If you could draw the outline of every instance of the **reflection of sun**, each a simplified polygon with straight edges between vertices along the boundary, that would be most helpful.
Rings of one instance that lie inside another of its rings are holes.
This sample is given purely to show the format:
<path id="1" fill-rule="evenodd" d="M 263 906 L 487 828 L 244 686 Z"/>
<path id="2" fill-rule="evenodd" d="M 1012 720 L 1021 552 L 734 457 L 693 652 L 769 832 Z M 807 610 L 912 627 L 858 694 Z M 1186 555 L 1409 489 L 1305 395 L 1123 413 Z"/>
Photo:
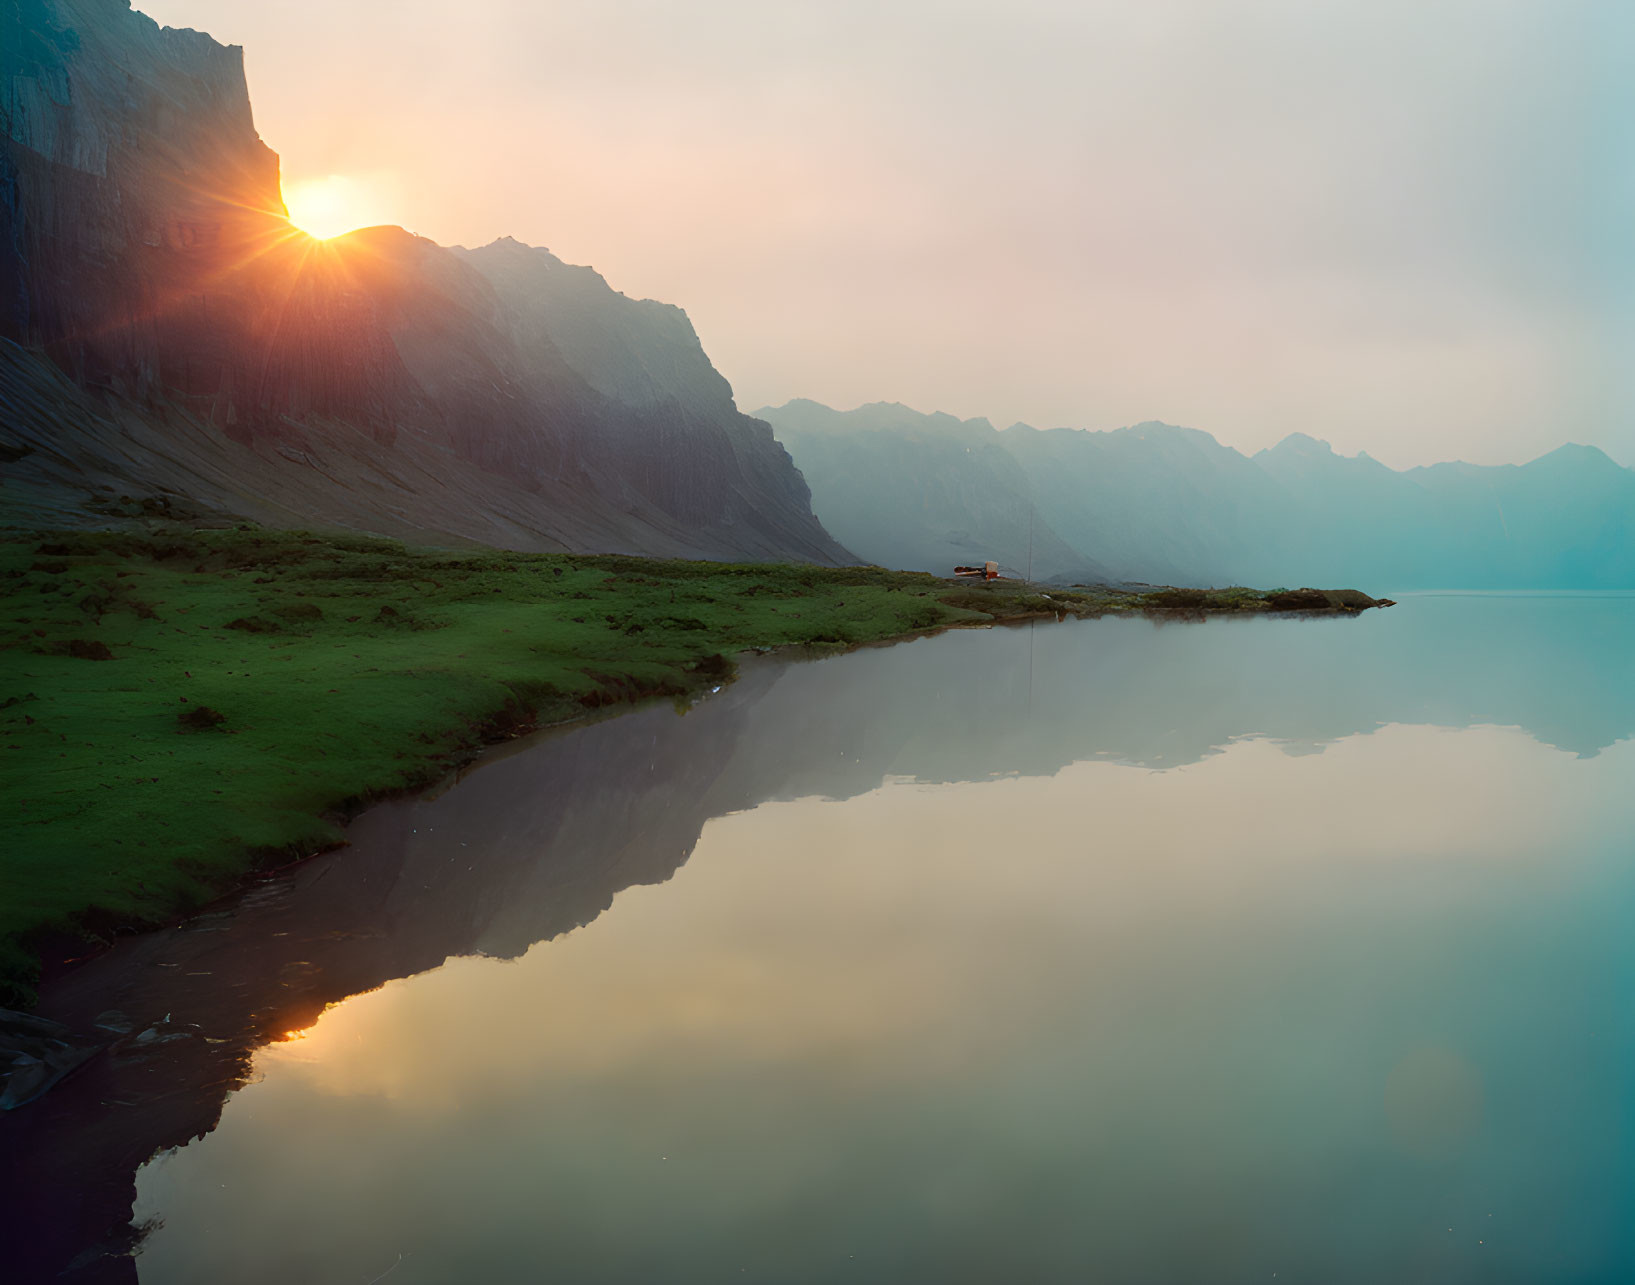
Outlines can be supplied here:
<path id="1" fill-rule="evenodd" d="M 372 193 L 356 180 L 342 175 L 332 175 L 322 178 L 297 181 L 285 189 L 284 196 L 291 223 L 316 238 L 325 239 L 350 231 L 371 222 L 367 209 L 372 203 Z"/>

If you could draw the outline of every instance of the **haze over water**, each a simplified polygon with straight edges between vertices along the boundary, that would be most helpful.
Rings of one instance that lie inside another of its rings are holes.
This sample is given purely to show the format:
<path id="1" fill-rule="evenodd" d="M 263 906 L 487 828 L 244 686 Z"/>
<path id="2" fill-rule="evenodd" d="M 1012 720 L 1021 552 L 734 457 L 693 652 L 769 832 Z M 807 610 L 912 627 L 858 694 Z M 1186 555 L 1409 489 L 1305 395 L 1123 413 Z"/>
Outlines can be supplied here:
<path id="1" fill-rule="evenodd" d="M 513 960 L 468 956 L 337 1004 L 300 1037 L 264 1049 L 214 1131 L 140 1171 L 136 1218 L 161 1220 L 136 1261 L 144 1282 L 337 1280 L 808 1281 L 1603 1281 L 1635 1277 L 1631 1117 L 1635 789 L 1635 596 L 1423 596 L 1351 621 L 1095 622 L 956 633 L 808 664 L 766 663 L 686 714 L 655 707 L 504 755 L 443 794 L 364 823 L 332 875 L 384 845 L 401 845 L 399 884 L 371 933 L 508 954 L 561 929 Z M 597 888 L 665 877 L 622 890 L 600 916 Z M 435 880 L 445 919 L 415 908 Z M 300 926 L 303 886 L 277 936 Z"/>

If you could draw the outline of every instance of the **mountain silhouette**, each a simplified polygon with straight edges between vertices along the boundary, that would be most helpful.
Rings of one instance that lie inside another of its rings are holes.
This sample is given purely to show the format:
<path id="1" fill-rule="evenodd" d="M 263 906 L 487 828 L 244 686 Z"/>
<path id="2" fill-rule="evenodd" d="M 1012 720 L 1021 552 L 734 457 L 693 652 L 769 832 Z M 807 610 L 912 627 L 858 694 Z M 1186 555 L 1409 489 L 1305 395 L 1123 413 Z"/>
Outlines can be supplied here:
<path id="1" fill-rule="evenodd" d="M 507 240 L 474 252 L 451 250 L 397 227 L 372 227 L 320 242 L 291 225 L 280 193 L 279 162 L 255 131 L 240 51 L 195 31 L 163 28 L 118 0 L 23 0 L 8 7 L 0 64 L 0 392 L 6 411 L 0 449 L 11 521 L 29 525 L 103 524 L 127 516 L 232 517 L 510 547 L 828 562 L 852 560 L 811 515 L 806 486 L 767 426 L 741 414 L 681 310 L 620 295 L 595 273 Z"/>
<path id="2" fill-rule="evenodd" d="M 1248 457 L 1198 430 L 1151 422 L 1109 432 L 994 426 L 877 402 L 843 413 L 807 400 L 756 412 L 772 424 L 811 484 L 815 510 L 835 536 L 861 556 L 885 565 L 946 573 L 951 563 L 994 557 L 1019 574 L 1031 523 L 1034 578 L 1060 581 L 1123 580 L 1195 585 L 1363 584 L 1376 591 L 1436 588 L 1624 588 L 1635 586 L 1635 474 L 1591 446 L 1567 445 L 1523 466 L 1482 467 L 1457 462 L 1397 472 L 1365 455 L 1344 457 L 1308 434 L 1293 434 L 1269 449 Z"/>

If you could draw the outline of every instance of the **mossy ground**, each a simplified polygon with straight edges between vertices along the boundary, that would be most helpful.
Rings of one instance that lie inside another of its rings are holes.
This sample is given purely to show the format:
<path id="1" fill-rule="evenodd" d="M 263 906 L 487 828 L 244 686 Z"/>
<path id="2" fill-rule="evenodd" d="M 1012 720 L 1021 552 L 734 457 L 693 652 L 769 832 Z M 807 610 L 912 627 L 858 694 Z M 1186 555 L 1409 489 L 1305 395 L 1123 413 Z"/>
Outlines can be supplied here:
<path id="1" fill-rule="evenodd" d="M 679 562 L 629 558 L 417 551 L 389 541 L 246 529 L 218 532 L 50 534 L 0 543 L 0 799 L 12 827 L 0 865 L 0 1002 L 25 1000 L 40 943 L 49 937 L 157 923 L 220 892 L 259 863 L 335 843 L 346 808 L 431 781 L 503 730 L 565 719 L 611 701 L 684 693 L 729 677 L 736 652 L 788 645 L 837 649 L 949 625 L 1048 613 L 1080 615 L 1172 605 L 1105 590 L 1041 591 L 1011 582 L 971 584 L 869 568 Z M 1235 598 L 1220 609 L 1256 609 Z"/>

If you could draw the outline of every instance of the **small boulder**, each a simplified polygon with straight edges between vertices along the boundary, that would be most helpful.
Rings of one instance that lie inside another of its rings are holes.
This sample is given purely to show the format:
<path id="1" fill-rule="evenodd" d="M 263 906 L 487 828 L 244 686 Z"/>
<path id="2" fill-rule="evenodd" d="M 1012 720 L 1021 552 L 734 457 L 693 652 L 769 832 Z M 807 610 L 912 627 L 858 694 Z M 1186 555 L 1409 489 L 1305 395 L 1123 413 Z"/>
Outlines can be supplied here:
<path id="1" fill-rule="evenodd" d="M 259 634 L 264 633 L 276 633 L 279 629 L 278 625 L 261 617 L 240 617 L 229 622 L 225 627 L 229 629 Z"/>
<path id="2" fill-rule="evenodd" d="M 226 721 L 226 716 L 210 707 L 202 705 L 193 705 L 177 714 L 178 730 L 185 731 L 209 730 L 217 727 Z"/>
<path id="3" fill-rule="evenodd" d="M 61 644 L 57 650 L 62 654 L 78 659 L 102 661 L 113 660 L 114 656 L 106 644 L 98 640 L 74 639 Z"/>

